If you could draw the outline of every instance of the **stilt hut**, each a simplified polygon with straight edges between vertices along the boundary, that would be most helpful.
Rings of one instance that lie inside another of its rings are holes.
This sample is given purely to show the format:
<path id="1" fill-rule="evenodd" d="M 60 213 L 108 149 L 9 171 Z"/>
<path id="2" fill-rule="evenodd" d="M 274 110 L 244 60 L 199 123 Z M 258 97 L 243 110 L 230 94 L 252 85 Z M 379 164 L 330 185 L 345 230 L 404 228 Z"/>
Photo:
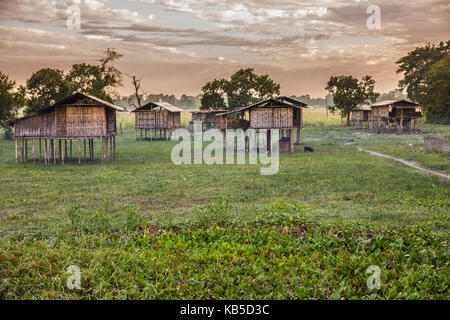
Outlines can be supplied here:
<path id="1" fill-rule="evenodd" d="M 63 164 L 72 157 L 74 150 L 80 164 L 82 160 L 94 159 L 94 139 L 100 139 L 102 148 L 102 163 L 106 162 L 115 158 L 116 150 L 116 111 L 124 111 L 124 109 L 90 95 L 82 93 L 76 93 L 57 102 L 38 113 L 13 120 L 8 123 L 14 128 L 15 150 L 16 162 L 26 162 L 29 158 L 29 144 L 31 144 L 31 156 L 33 161 L 42 161 L 46 164 L 59 162 Z"/>
<path id="2" fill-rule="evenodd" d="M 202 124 L 202 130 L 205 131 L 209 129 L 218 129 L 220 128 L 220 124 L 222 117 L 222 116 L 217 115 L 226 112 L 226 110 L 195 110 L 189 112 L 192 114 L 192 118 L 188 127 L 192 130 L 194 122 L 201 122 Z"/>
<path id="3" fill-rule="evenodd" d="M 226 116 L 232 114 L 239 114 L 235 121 L 225 118 L 221 120 L 221 130 L 242 128 L 243 129 L 267 129 L 267 142 L 271 141 L 272 137 L 272 130 L 280 130 L 280 141 L 287 143 L 286 151 L 290 152 L 294 152 L 294 131 L 297 130 L 297 143 L 302 144 L 303 110 L 307 105 L 294 99 L 286 97 L 280 97 L 275 99 L 270 99 L 259 102 L 250 106 L 220 114 L 220 116 Z M 271 143 L 267 143 L 268 151 L 270 151 Z M 283 146 L 280 146 L 280 151 L 283 151 Z M 248 149 L 252 149 L 251 145 Z"/>
<path id="4" fill-rule="evenodd" d="M 393 131 L 398 133 L 407 132 L 422 132 L 422 123 L 423 119 L 422 108 L 420 105 L 404 100 L 389 100 L 377 102 L 371 105 L 372 115 L 370 121 L 370 126 L 380 132 L 388 132 Z"/>
<path id="5" fill-rule="evenodd" d="M 142 140 L 144 131 L 145 135 L 146 139 L 149 132 L 150 138 L 152 141 L 154 136 L 155 138 L 159 130 L 159 137 L 168 140 L 171 132 L 181 126 L 181 114 L 184 110 L 166 102 L 150 102 L 132 112 L 135 113 L 135 138 L 138 139 L 138 130 L 140 133 L 140 139 Z"/>
<path id="6" fill-rule="evenodd" d="M 368 105 L 363 105 L 365 106 L 361 106 L 356 109 L 352 111 L 351 117 L 352 125 L 357 128 L 361 129 L 365 127 L 369 129 L 369 120 L 371 116 L 372 111 L 370 106 Z"/>

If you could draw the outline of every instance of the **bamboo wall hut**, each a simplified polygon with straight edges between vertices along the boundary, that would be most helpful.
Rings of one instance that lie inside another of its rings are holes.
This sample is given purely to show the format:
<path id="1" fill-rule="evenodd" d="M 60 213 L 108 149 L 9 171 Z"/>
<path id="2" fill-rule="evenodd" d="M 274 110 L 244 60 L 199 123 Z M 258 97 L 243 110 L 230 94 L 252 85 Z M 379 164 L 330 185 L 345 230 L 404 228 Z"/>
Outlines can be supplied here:
<path id="1" fill-rule="evenodd" d="M 371 105 L 372 115 L 370 121 L 370 127 L 376 129 L 380 132 L 396 131 L 397 133 L 408 132 L 422 132 L 423 120 L 422 108 L 420 105 L 404 100 L 389 100 L 385 101 L 381 101 Z"/>
<path id="2" fill-rule="evenodd" d="M 144 131 L 146 139 L 149 132 L 150 137 L 151 141 L 155 135 L 155 138 L 159 130 L 159 137 L 168 140 L 171 132 L 181 126 L 181 114 L 184 110 L 166 102 L 150 102 L 132 112 L 135 114 L 135 137 L 137 141 L 138 131 L 140 131 L 140 139 L 142 140 Z"/>
<path id="3" fill-rule="evenodd" d="M 32 161 L 40 160 L 47 164 L 60 162 L 62 164 L 73 155 L 73 147 L 78 157 L 78 164 L 87 159 L 87 153 L 89 153 L 89 159 L 94 159 L 94 139 L 101 139 L 102 151 L 102 163 L 115 158 L 116 150 L 116 111 L 124 111 L 124 109 L 96 97 L 81 93 L 76 93 L 57 102 L 38 113 L 13 120 L 8 123 L 14 128 L 15 151 L 16 164 L 19 158 L 19 143 L 20 145 L 20 161 L 25 162 L 29 159 L 28 151 L 30 143 Z M 72 141 L 76 142 L 74 146 Z"/>
<path id="4" fill-rule="evenodd" d="M 194 122 L 201 122 L 202 124 L 202 130 L 205 131 L 209 129 L 220 129 L 220 123 L 223 117 L 223 116 L 218 114 L 221 114 L 225 112 L 226 112 L 226 110 L 195 110 L 189 112 L 192 114 L 192 118 L 190 122 L 189 127 L 191 129 L 193 129 Z M 230 116 L 228 117 L 232 117 L 234 116 Z"/>
<path id="5" fill-rule="evenodd" d="M 294 131 L 297 130 L 297 143 L 302 144 L 303 110 L 307 105 L 294 99 L 286 97 L 280 97 L 275 99 L 268 99 L 257 103 L 250 106 L 220 114 L 218 115 L 223 115 L 238 114 L 237 121 L 230 120 L 226 118 L 221 120 L 221 130 L 242 128 L 243 129 L 267 129 L 267 141 L 271 141 L 272 137 L 272 130 L 280 130 L 280 141 L 288 142 L 287 152 L 294 152 Z M 271 143 L 267 143 L 270 152 Z M 248 149 L 252 149 L 251 145 Z"/>
<path id="6" fill-rule="evenodd" d="M 369 128 L 369 120 L 371 117 L 372 111 L 370 106 L 368 105 L 363 105 L 365 106 L 361 106 L 351 112 L 351 119 L 352 125 L 356 127 L 357 128 L 365 128 L 363 127 Z"/>

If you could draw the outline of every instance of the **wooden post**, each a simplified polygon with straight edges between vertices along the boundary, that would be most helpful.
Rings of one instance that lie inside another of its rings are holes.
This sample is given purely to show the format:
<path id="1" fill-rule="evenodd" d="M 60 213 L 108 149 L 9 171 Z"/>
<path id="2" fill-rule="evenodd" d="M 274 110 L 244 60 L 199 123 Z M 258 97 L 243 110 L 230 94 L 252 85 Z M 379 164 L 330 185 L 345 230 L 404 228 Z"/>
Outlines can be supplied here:
<path id="1" fill-rule="evenodd" d="M 150 139 L 152 142 L 153 138 L 153 131 L 152 133 L 153 129 L 150 129 Z"/>
<path id="2" fill-rule="evenodd" d="M 270 129 L 268 130 L 267 131 L 267 151 L 270 153 L 272 153 L 272 130 Z"/>
<path id="3" fill-rule="evenodd" d="M 15 138 L 15 161 L 17 165 L 18 163 L 18 145 L 17 138 Z"/>
<path id="4" fill-rule="evenodd" d="M 27 144 L 28 146 L 27 140 L 25 137 L 25 163 L 28 159 L 28 153 L 27 150 L 28 152 Z"/>
<path id="5" fill-rule="evenodd" d="M 81 164 L 81 139 L 78 139 L 78 163 Z"/>
<path id="6" fill-rule="evenodd" d="M 70 158 L 72 158 L 72 140 L 70 140 Z"/>
<path id="7" fill-rule="evenodd" d="M 167 142 L 168 140 L 167 130 L 165 127 L 164 129 L 164 137 Z"/>
<path id="8" fill-rule="evenodd" d="M 86 163 L 87 158 L 86 157 L 86 139 L 83 139 L 84 149 L 84 160 Z"/>
<path id="9" fill-rule="evenodd" d="M 140 129 L 140 140 L 142 141 L 143 136 L 142 133 L 142 129 Z"/>
<path id="10" fill-rule="evenodd" d="M 102 147 L 102 164 L 104 164 L 104 157 L 105 159 L 104 154 L 104 149 L 105 147 L 104 138 L 102 138 L 102 143 L 101 141 Z"/>
<path id="11" fill-rule="evenodd" d="M 294 130 L 293 129 L 289 129 L 289 135 L 290 139 L 289 152 L 294 152 L 294 133 L 293 135 Z"/>
<path id="12" fill-rule="evenodd" d="M 41 150 L 42 149 L 41 142 L 41 138 L 39 138 L 39 161 L 42 161 L 42 157 Z"/>
<path id="13" fill-rule="evenodd" d="M 110 148 L 110 152 L 109 159 L 112 160 L 113 158 L 113 148 L 112 139 L 112 135 L 109 139 Z"/>
<path id="14" fill-rule="evenodd" d="M 401 110 L 401 114 L 400 123 L 399 133 L 403 131 L 403 107 Z"/>
<path id="15" fill-rule="evenodd" d="M 22 138 L 21 141 L 21 163 L 25 162 L 24 161 L 24 138 Z"/>
<path id="16" fill-rule="evenodd" d="M 36 156 L 35 143 L 35 138 L 32 138 L 32 152 L 33 162 L 37 161 L 36 160 Z"/>
<path id="17" fill-rule="evenodd" d="M 62 160 L 61 164 L 64 165 L 66 156 L 66 152 L 62 152 Z M 66 151 L 67 142 L 66 138 L 65 140 L 64 138 L 64 143 L 65 149 Z M 70 141 L 72 141 L 71 139 Z"/>
<path id="18" fill-rule="evenodd" d="M 96 158 L 95 157 L 94 150 L 95 152 L 95 146 L 94 139 L 91 139 L 92 156 L 92 159 Z"/>
<path id="19" fill-rule="evenodd" d="M 105 138 L 105 162 L 108 162 L 109 159 L 108 156 L 109 158 L 108 153 L 108 138 Z"/>
<path id="20" fill-rule="evenodd" d="M 57 161 L 57 152 L 56 150 L 57 148 L 55 139 L 53 139 L 53 151 L 54 158 L 53 160 L 55 165 Z"/>
<path id="21" fill-rule="evenodd" d="M 120 128 L 120 134 L 122 135 L 123 134 L 122 130 L 122 126 L 120 122 L 119 124 Z"/>
<path id="22" fill-rule="evenodd" d="M 47 165 L 47 139 L 44 139 L 44 164 Z"/>
<path id="23" fill-rule="evenodd" d="M 62 142 L 59 138 L 58 140 L 59 152 L 58 156 L 59 154 L 59 159 L 61 163 L 62 161 L 62 152 L 63 154 L 62 147 Z"/>
<path id="24" fill-rule="evenodd" d="M 297 142 L 299 145 L 302 144 L 302 129 L 303 128 L 299 127 L 297 129 Z"/>

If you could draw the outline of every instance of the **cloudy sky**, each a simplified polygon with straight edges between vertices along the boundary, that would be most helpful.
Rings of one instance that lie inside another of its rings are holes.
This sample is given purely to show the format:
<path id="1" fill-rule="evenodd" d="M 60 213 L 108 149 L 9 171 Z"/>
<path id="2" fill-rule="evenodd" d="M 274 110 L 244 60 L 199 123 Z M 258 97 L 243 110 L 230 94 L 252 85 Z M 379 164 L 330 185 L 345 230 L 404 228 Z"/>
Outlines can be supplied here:
<path id="1" fill-rule="evenodd" d="M 107 47 L 114 48 L 124 55 L 117 67 L 125 73 L 141 77 L 146 93 L 199 94 L 204 83 L 215 78 L 228 77 L 241 67 L 253 67 L 259 73 L 267 73 L 281 85 L 283 94 L 323 96 L 326 81 L 331 75 L 348 74 L 360 77 L 365 74 L 371 74 L 377 81 L 377 90 L 383 92 L 395 89 L 399 78 L 395 73 L 395 61 L 410 50 L 427 42 L 450 40 L 450 3 L 445 0 L 256 0 L 45 0 L 0 0 L 0 70 L 7 73 L 19 83 L 23 83 L 34 72 L 44 67 L 53 67 L 68 70 L 72 64 L 82 62 L 95 63 Z M 381 14 L 381 29 L 368 28 L 367 21 L 370 16 L 367 12 L 370 5 L 379 6 Z M 80 28 L 68 28 L 67 21 L 73 23 L 78 7 L 80 14 Z M 118 91 L 123 94 L 131 94 L 129 80 L 125 78 L 125 86 Z"/>

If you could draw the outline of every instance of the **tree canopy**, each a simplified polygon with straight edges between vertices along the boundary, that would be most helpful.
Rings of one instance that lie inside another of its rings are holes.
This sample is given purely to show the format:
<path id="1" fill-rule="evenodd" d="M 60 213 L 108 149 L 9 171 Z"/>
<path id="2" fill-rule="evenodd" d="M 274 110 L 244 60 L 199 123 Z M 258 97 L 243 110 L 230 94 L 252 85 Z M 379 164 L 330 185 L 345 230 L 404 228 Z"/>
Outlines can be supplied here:
<path id="1" fill-rule="evenodd" d="M 0 71 L 0 126 L 5 127 L 5 122 L 10 119 L 14 118 L 19 108 L 23 107 L 24 101 L 24 87 L 16 87 L 16 82 L 10 79 L 8 75 Z"/>
<path id="2" fill-rule="evenodd" d="M 82 92 L 93 95 L 106 101 L 113 102 L 111 95 L 115 94 L 114 88 L 122 84 L 121 72 L 114 66 L 114 62 L 122 56 L 113 49 L 107 49 L 104 53 L 104 57 L 99 60 L 100 64 L 94 65 L 83 63 L 73 65 L 70 71 L 66 74 L 63 70 L 48 68 L 42 69 L 36 72 L 27 80 L 26 87 L 28 97 L 27 104 L 25 111 L 26 114 L 36 113 L 57 101 L 75 92 Z"/>
<path id="3" fill-rule="evenodd" d="M 248 68 L 239 70 L 231 76 L 230 80 L 223 79 L 210 81 L 202 88 L 203 93 L 201 109 L 233 109 L 247 106 L 253 103 L 276 96 L 280 94 L 280 85 L 272 80 L 267 74 L 263 75 L 256 74 L 252 68 Z"/>
<path id="4" fill-rule="evenodd" d="M 350 125 L 350 113 L 360 105 L 369 102 L 375 102 L 379 94 L 374 92 L 375 81 L 371 76 L 367 75 L 360 80 L 352 76 L 340 75 L 342 76 L 331 76 L 327 84 L 326 89 L 333 97 L 334 105 L 330 106 L 329 108 L 331 112 L 339 112 L 342 118 L 347 118 L 347 125 Z"/>
<path id="5" fill-rule="evenodd" d="M 399 87 L 406 90 L 410 99 L 424 106 L 427 113 L 427 118 L 442 119 L 446 122 L 449 121 L 448 116 L 449 112 L 448 108 L 449 104 L 448 89 L 448 57 L 450 53 L 450 41 L 434 44 L 427 43 L 424 47 L 419 47 L 409 53 L 397 61 L 398 67 L 397 73 L 403 73 L 404 78 L 399 81 Z M 444 91 L 447 87 L 447 92 Z"/>

